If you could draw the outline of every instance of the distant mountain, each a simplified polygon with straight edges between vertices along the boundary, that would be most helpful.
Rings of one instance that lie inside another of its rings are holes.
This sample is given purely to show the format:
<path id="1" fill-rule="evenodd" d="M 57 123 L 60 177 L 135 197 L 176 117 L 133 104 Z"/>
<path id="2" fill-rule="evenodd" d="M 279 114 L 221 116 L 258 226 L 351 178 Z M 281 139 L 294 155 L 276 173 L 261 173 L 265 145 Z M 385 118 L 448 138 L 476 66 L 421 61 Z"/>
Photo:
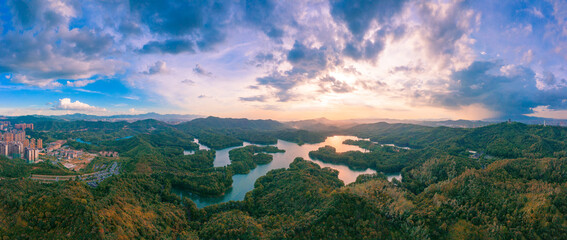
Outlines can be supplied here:
<path id="1" fill-rule="evenodd" d="M 122 115 L 100 116 L 77 113 L 73 114 L 44 116 L 40 115 L 14 116 L 0 116 L 0 120 L 9 120 L 15 123 L 32 123 L 41 122 L 49 120 L 72 121 L 108 121 L 112 122 L 121 121 L 133 122 L 141 120 L 152 119 L 172 124 L 177 124 L 199 119 L 201 119 L 191 124 L 196 126 L 200 124 L 204 127 L 227 128 L 222 126 L 244 126 L 247 128 L 256 129 L 263 126 L 267 128 L 287 128 L 323 132 L 330 132 L 342 129 L 353 127 L 357 125 L 384 122 L 392 124 L 397 123 L 415 124 L 418 125 L 436 127 L 441 126 L 457 128 L 470 128 L 486 126 L 492 124 L 506 121 L 509 119 L 514 122 L 519 122 L 532 125 L 542 125 L 567 126 L 567 119 L 554 119 L 524 116 L 520 116 L 503 119 L 489 119 L 481 121 L 467 120 L 412 120 L 380 118 L 333 120 L 322 118 L 283 122 L 281 123 L 274 120 L 257 120 L 222 118 L 211 117 L 203 118 L 203 116 L 191 114 L 162 114 L 152 112 L 148 113 L 131 115 Z"/>
<path id="2" fill-rule="evenodd" d="M 439 126 L 451 127 L 466 128 L 473 128 L 485 126 L 496 123 L 494 122 L 482 121 L 460 120 L 448 120 L 444 121 L 426 121 L 416 122 L 415 124 L 426 126 L 436 127 Z"/>
<path id="3" fill-rule="evenodd" d="M 311 119 L 305 120 L 285 122 L 286 126 L 293 128 L 314 131 L 330 131 L 338 129 L 343 129 L 353 127 L 362 124 L 369 124 L 383 122 L 391 124 L 401 123 L 408 124 L 412 124 L 424 126 L 437 127 L 468 128 L 475 128 L 508 121 L 517 122 L 533 125 L 565 126 L 567 126 L 567 119 L 554 119 L 524 116 L 518 116 L 514 118 L 513 117 L 504 119 L 489 119 L 480 121 L 478 120 L 406 120 L 382 118 L 360 119 L 336 120 L 331 120 L 324 118 Z"/>
<path id="4" fill-rule="evenodd" d="M 232 118 L 220 118 L 211 116 L 206 118 L 198 118 L 191 121 L 180 124 L 176 126 L 181 129 L 189 129 L 193 128 L 204 129 L 242 129 L 265 130 L 277 130 L 287 128 L 284 124 L 274 120 L 251 120 L 243 118 L 238 119 Z"/>
<path id="5" fill-rule="evenodd" d="M 285 122 L 286 126 L 291 128 L 302 129 L 312 131 L 332 131 L 340 129 L 344 129 L 353 127 L 357 125 L 366 124 L 380 123 L 380 122 L 392 124 L 401 123 L 435 127 L 439 126 L 463 128 L 471 128 L 484 126 L 496 123 L 495 121 L 482 121 L 460 120 L 444 120 L 440 121 L 428 120 L 410 120 L 388 119 L 360 119 L 338 120 L 331 120 L 324 118 L 319 118 L 313 119 Z"/>
<path id="6" fill-rule="evenodd" d="M 65 115 L 54 115 L 49 117 L 56 119 L 71 121 L 77 120 L 98 121 L 119 121 L 123 120 L 131 122 L 132 121 L 151 119 L 172 123 L 177 123 L 192 120 L 203 116 L 189 114 L 185 115 L 175 114 L 160 114 L 152 112 L 149 113 L 133 115 L 122 115 L 102 116 L 82 114 L 78 113 Z"/>
<path id="7" fill-rule="evenodd" d="M 287 127 L 295 129 L 301 129 L 305 130 L 323 132 L 330 131 L 334 131 L 342 127 L 349 127 L 357 124 L 355 123 L 344 123 L 337 121 L 330 120 L 325 118 L 319 118 L 317 119 L 312 119 L 286 122 L 284 123 Z"/>
<path id="8" fill-rule="evenodd" d="M 27 115 L 25 116 L 7 116 L 1 117 L 2 121 L 9 121 L 13 123 L 13 124 L 22 123 L 35 123 L 33 124 L 40 122 L 51 121 L 58 120 L 51 117 L 38 115 Z"/>

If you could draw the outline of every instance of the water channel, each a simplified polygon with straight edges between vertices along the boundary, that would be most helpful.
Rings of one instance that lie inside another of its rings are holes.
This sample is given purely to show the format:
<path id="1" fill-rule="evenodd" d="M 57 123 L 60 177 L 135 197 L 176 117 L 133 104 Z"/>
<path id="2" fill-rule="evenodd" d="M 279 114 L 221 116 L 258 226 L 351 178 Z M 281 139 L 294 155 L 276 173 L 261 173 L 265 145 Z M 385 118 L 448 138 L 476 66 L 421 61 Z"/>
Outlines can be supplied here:
<path id="1" fill-rule="evenodd" d="M 354 182 L 359 175 L 375 173 L 376 171 L 371 169 L 361 170 L 353 170 L 346 166 L 321 162 L 321 161 L 311 159 L 308 154 L 310 152 L 327 145 L 335 147 L 337 152 L 356 151 L 368 151 L 357 146 L 343 144 L 343 141 L 348 139 L 357 140 L 362 139 L 352 136 L 333 136 L 327 138 L 324 142 L 315 144 L 304 144 L 300 146 L 298 144 L 281 140 L 278 140 L 276 146 L 280 149 L 286 150 L 285 152 L 272 154 L 274 157 L 272 162 L 264 165 L 259 165 L 247 174 L 238 174 L 233 176 L 233 187 L 221 197 L 202 197 L 186 192 L 180 191 L 176 191 L 177 194 L 186 196 L 193 200 L 199 208 L 214 204 L 231 201 L 239 201 L 244 199 L 246 193 L 252 190 L 257 179 L 271 170 L 281 168 L 288 168 L 290 163 L 297 157 L 301 157 L 314 162 L 321 166 L 322 168 L 327 167 L 335 169 L 339 171 L 338 177 L 346 184 Z M 229 151 L 242 146 L 216 150 L 216 156 L 214 162 L 215 167 L 225 166 L 230 164 Z M 388 174 L 388 180 L 395 178 L 400 180 L 400 174 Z M 200 149 L 210 149 L 199 143 Z M 185 151 L 184 154 L 193 154 L 193 151 Z M 245 142 L 244 146 L 253 144 Z"/>

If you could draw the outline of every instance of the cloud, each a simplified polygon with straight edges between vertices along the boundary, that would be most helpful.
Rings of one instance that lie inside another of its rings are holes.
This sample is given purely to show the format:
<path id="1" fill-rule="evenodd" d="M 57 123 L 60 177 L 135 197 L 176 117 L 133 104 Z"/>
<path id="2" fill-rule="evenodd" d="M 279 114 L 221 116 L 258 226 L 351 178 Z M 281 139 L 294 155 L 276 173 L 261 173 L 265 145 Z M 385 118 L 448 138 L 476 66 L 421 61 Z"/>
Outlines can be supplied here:
<path id="1" fill-rule="evenodd" d="M 539 18 L 543 18 L 545 17 L 541 11 L 535 7 L 532 7 L 532 8 L 527 11 L 536 17 Z"/>
<path id="2" fill-rule="evenodd" d="M 407 1 L 403 0 L 362 1 L 354 2 L 345 0 L 331 1 L 331 13 L 336 22 L 345 23 L 352 37 L 346 44 L 343 50 L 344 54 L 354 59 L 363 59 L 370 60 L 375 58 L 384 48 L 387 33 L 392 33 L 399 34 L 404 30 L 403 26 L 391 28 L 392 17 L 401 12 L 402 8 Z M 381 30 L 376 31 L 370 38 L 364 38 L 367 34 L 377 23 Z"/>
<path id="3" fill-rule="evenodd" d="M 126 36 L 138 36 L 143 34 L 142 30 L 140 26 L 137 22 L 125 20 L 126 21 L 122 21 L 119 26 L 118 29 L 119 32 Z"/>
<path id="4" fill-rule="evenodd" d="M 311 48 L 295 40 L 294 46 L 287 52 L 286 60 L 293 67 L 287 71 L 273 71 L 268 75 L 261 77 L 255 79 L 258 86 L 251 86 L 248 88 L 256 88 L 259 86 L 265 86 L 275 91 L 276 98 L 281 102 L 286 102 L 294 99 L 298 96 L 291 91 L 297 86 L 307 83 L 310 79 L 314 79 L 327 72 L 328 68 L 330 68 L 340 64 L 340 62 L 332 51 L 330 51 L 324 47 L 318 48 Z"/>
<path id="5" fill-rule="evenodd" d="M 50 89 L 53 88 L 57 88 L 62 87 L 62 84 L 58 82 L 53 81 L 53 79 L 41 79 L 31 78 L 25 75 L 19 74 L 15 74 L 11 79 L 12 82 L 17 83 L 33 86 L 37 87 Z"/>
<path id="6" fill-rule="evenodd" d="M 338 80 L 331 76 L 327 75 L 327 76 L 320 78 L 319 85 L 321 89 L 322 92 L 326 93 L 326 92 L 345 93 L 351 92 L 355 89 L 346 83 Z"/>
<path id="7" fill-rule="evenodd" d="M 263 86 L 276 90 L 275 94 L 278 99 L 278 101 L 282 102 L 286 102 L 292 100 L 295 96 L 290 90 L 303 80 L 303 77 L 294 75 L 290 76 L 285 76 L 278 72 L 274 72 L 270 75 L 266 76 L 257 78 L 256 81 L 258 85 Z"/>
<path id="8" fill-rule="evenodd" d="M 208 76 L 212 76 L 212 74 L 213 73 L 209 72 L 203 68 L 198 64 L 195 64 L 197 65 L 193 68 L 193 72 L 199 75 Z"/>
<path id="9" fill-rule="evenodd" d="M 68 0 L 62 1 L 8 0 L 0 25 L 0 75 L 11 76 L 0 82 L 0 88 L 58 91 L 70 91 L 64 86 L 73 87 L 72 91 L 94 91 L 81 88 L 100 78 L 120 79 L 129 83 L 120 95 L 135 94 L 163 97 L 170 104 L 205 112 L 201 106 L 189 106 L 186 102 L 205 92 L 219 102 L 211 101 L 210 112 L 230 108 L 219 103 L 247 101 L 257 102 L 257 108 L 276 102 L 281 109 L 293 109 L 285 104 L 298 104 L 304 107 L 326 97 L 347 99 L 355 95 L 369 105 L 379 105 L 391 101 L 410 105 L 418 102 L 448 109 L 457 109 L 474 103 L 506 115 L 528 113 L 540 106 L 557 109 L 566 107 L 553 99 L 562 99 L 567 71 L 561 68 L 567 59 L 567 14 L 564 0 L 492 3 L 487 0 L 475 1 L 460 0 L 440 1 L 435 0 L 325 1 L 281 1 L 269 0 L 223 1 L 212 0 L 196 1 L 98 1 Z M 191 75 L 210 77 L 208 85 L 197 85 Z M 109 82 L 101 81 L 95 85 L 98 90 Z"/>
<path id="10" fill-rule="evenodd" d="M 130 9 L 140 22 L 148 27 L 152 34 L 168 39 L 162 42 L 152 41 L 148 43 L 142 48 L 141 52 L 146 53 L 164 53 L 177 54 L 183 52 L 194 52 L 195 42 L 200 51 L 207 51 L 211 50 L 219 43 L 223 42 L 226 38 L 225 31 L 226 26 L 232 16 L 231 11 L 232 5 L 230 2 L 214 1 L 185 1 L 165 0 L 163 1 L 134 1 L 130 2 Z"/>
<path id="11" fill-rule="evenodd" d="M 77 101 L 72 102 L 70 98 L 63 98 L 58 100 L 60 101 L 56 103 L 52 106 L 51 110 L 67 110 L 76 111 L 91 112 L 95 112 L 106 111 L 106 109 L 102 108 L 95 107 L 81 102 L 77 100 Z"/>
<path id="12" fill-rule="evenodd" d="M 78 88 L 74 90 L 77 91 L 83 92 L 87 93 L 91 93 L 96 94 L 106 95 L 105 93 L 98 91 L 88 90 L 86 89 Z"/>
<path id="13" fill-rule="evenodd" d="M 127 111 L 131 114 L 141 114 L 144 112 L 139 110 L 138 110 L 134 108 L 131 108 Z"/>
<path id="14" fill-rule="evenodd" d="M 0 36 L 0 57 L 0 72 L 10 72 L 21 77 L 13 78 L 14 82 L 34 86 L 51 88 L 58 87 L 55 81 L 59 79 L 85 79 L 96 75 L 103 76 L 111 76 L 122 70 L 126 64 L 114 58 L 104 58 L 113 51 L 114 41 L 113 36 L 100 28 L 78 27 L 69 27 L 72 20 L 81 17 L 81 9 L 80 2 L 70 1 L 39 1 L 35 0 L 25 1 L 8 1 L 8 5 L 11 9 L 12 17 L 11 25 Z"/>
<path id="15" fill-rule="evenodd" d="M 461 69 L 471 64 L 474 52 L 470 46 L 475 42 L 471 39 L 471 35 L 479 23 L 479 15 L 475 11 L 468 8 L 465 1 L 455 1 L 450 4 L 443 5 L 425 1 L 417 5 L 417 12 L 423 21 L 419 28 L 415 29 L 413 33 L 417 35 L 421 40 L 428 55 L 429 60 L 435 61 L 438 69 Z"/>
<path id="16" fill-rule="evenodd" d="M 265 102 L 267 99 L 267 97 L 263 95 L 257 95 L 259 96 L 245 97 L 241 97 L 239 98 L 241 102 L 242 101 L 253 102 L 253 101 L 258 102 Z"/>
<path id="17" fill-rule="evenodd" d="M 160 42 L 158 41 L 151 41 L 145 44 L 142 48 L 137 51 L 144 54 L 166 53 L 169 54 L 178 54 L 186 52 L 195 53 L 194 47 L 195 43 L 189 40 L 181 39 L 171 39 Z"/>
<path id="18" fill-rule="evenodd" d="M 533 113 L 529 114 L 525 114 L 528 116 L 537 117 L 549 118 L 560 119 L 567 119 L 567 110 L 558 110 L 550 109 L 549 106 L 540 106 L 533 108 Z"/>
<path id="19" fill-rule="evenodd" d="M 180 82 L 188 85 L 191 86 L 195 85 L 195 81 L 188 79 L 184 79 L 186 80 L 183 80 Z"/>
<path id="20" fill-rule="evenodd" d="M 260 53 L 256 54 L 252 60 L 250 60 L 250 64 L 254 65 L 257 67 L 261 67 L 265 66 L 269 64 L 277 64 L 281 63 L 281 60 L 275 58 L 277 57 L 273 53 L 269 52 L 271 53 Z"/>
<path id="21" fill-rule="evenodd" d="M 557 78 L 552 72 L 545 71 L 542 75 L 537 78 L 537 83 L 538 89 L 542 89 L 546 90 L 553 89 L 557 89 L 567 87 L 567 80 L 565 79 L 561 79 Z"/>
<path id="22" fill-rule="evenodd" d="M 258 62 L 262 62 L 260 63 L 272 61 L 274 60 L 274 54 L 272 53 L 260 53 L 256 55 L 254 59 Z"/>
<path id="23" fill-rule="evenodd" d="M 136 96 L 132 96 L 134 95 L 130 96 L 123 96 L 123 98 L 131 100 L 140 100 L 140 97 Z"/>
<path id="24" fill-rule="evenodd" d="M 286 23 L 285 19 L 290 19 L 290 17 L 287 10 L 282 8 L 284 7 L 280 5 L 279 6 L 277 1 L 269 0 L 252 0 L 246 1 L 245 12 L 245 20 L 250 24 L 258 28 L 268 36 L 268 37 L 276 42 L 281 43 L 284 36 L 285 32 L 282 28 Z"/>
<path id="25" fill-rule="evenodd" d="M 89 84 L 96 82 L 96 80 L 78 80 L 74 81 L 67 81 L 66 84 L 67 87 L 83 87 Z"/>
<path id="26" fill-rule="evenodd" d="M 328 61 L 326 53 L 324 48 L 309 48 L 297 41 L 293 44 L 293 48 L 289 51 L 287 56 L 287 60 L 293 65 L 292 74 L 306 74 L 310 77 L 314 77 L 321 71 L 327 68 Z"/>
<path id="27" fill-rule="evenodd" d="M 75 6 L 68 4 L 70 3 L 61 2 L 59 6 L 54 6 L 47 1 L 35 0 L 26 1 L 20 0 L 14 0 L 12 1 L 8 1 L 8 5 L 11 7 L 14 14 L 14 20 L 23 28 L 29 28 L 34 27 L 37 22 L 42 22 L 44 26 L 51 28 L 63 23 L 67 17 L 71 17 L 75 16 L 76 12 Z"/>
<path id="28" fill-rule="evenodd" d="M 169 70 L 166 65 L 166 62 L 162 61 L 157 61 L 154 65 L 150 66 L 147 71 L 146 71 L 143 73 L 149 75 L 162 74 L 167 73 Z"/>
<path id="29" fill-rule="evenodd" d="M 402 6 L 408 1 L 402 0 L 393 0 L 371 1 L 362 1 L 354 2 L 346 0 L 341 0 L 337 1 L 332 1 L 331 6 L 331 13 L 335 19 L 335 20 L 340 21 L 345 23 L 350 31 L 356 39 L 362 39 L 364 35 L 369 29 L 375 20 L 382 25 L 389 23 L 391 18 L 402 10 Z"/>
<path id="30" fill-rule="evenodd" d="M 142 23 L 148 26 L 151 31 L 155 33 L 172 35 L 177 36 L 191 33 L 203 25 L 203 19 L 204 15 L 202 9 L 202 3 L 195 1 L 132 1 L 130 4 L 131 10 L 138 15 Z"/>
<path id="31" fill-rule="evenodd" d="M 558 108 L 564 108 L 563 99 L 567 99 L 567 88 L 563 86 L 547 90 L 538 90 L 536 75 L 531 69 L 524 67 L 520 67 L 502 66 L 501 64 L 493 62 L 480 62 L 476 61 L 467 68 L 453 73 L 451 77 L 456 83 L 450 87 L 448 92 L 431 94 L 433 103 L 452 108 L 467 106 L 473 104 L 482 104 L 491 110 L 495 111 L 504 116 L 516 116 L 533 113 L 533 109 L 539 106 L 548 106 L 553 109 Z M 553 79 L 545 79 L 552 84 Z"/>
<path id="32" fill-rule="evenodd" d="M 421 73 L 425 71 L 425 70 L 421 64 L 408 64 L 410 65 L 396 66 L 388 72 L 392 74 L 400 72 L 407 73 Z"/>

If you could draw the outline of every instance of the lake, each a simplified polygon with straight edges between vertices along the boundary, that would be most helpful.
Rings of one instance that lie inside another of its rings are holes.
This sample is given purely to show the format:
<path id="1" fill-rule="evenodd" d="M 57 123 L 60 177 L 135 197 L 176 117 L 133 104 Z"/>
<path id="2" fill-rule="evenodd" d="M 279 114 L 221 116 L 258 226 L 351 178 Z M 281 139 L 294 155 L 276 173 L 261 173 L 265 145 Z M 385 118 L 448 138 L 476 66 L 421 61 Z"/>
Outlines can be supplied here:
<path id="1" fill-rule="evenodd" d="M 327 138 L 324 142 L 315 144 L 304 144 L 300 146 L 295 143 L 279 140 L 275 146 L 287 152 L 271 154 L 274 157 L 272 162 L 264 165 L 259 165 L 247 174 L 237 174 L 233 176 L 233 185 L 231 189 L 222 196 L 213 198 L 209 197 L 201 197 L 187 192 L 179 191 L 175 191 L 176 194 L 187 196 L 196 203 L 197 207 L 201 208 L 209 205 L 231 201 L 239 201 L 244 199 L 246 193 L 252 190 L 257 179 L 273 169 L 288 168 L 290 163 L 297 157 L 301 157 L 314 162 L 321 166 L 322 168 L 327 167 L 335 169 L 339 171 L 338 177 L 346 184 L 354 182 L 359 175 L 376 173 L 376 171 L 371 169 L 361 170 L 354 170 L 344 165 L 331 164 L 311 159 L 308 154 L 310 152 L 327 145 L 335 147 L 337 152 L 356 151 L 368 152 L 368 151 L 357 146 L 343 144 L 343 141 L 348 139 L 357 140 L 363 140 L 353 136 L 333 136 Z M 239 146 L 216 151 L 216 155 L 214 163 L 215 167 L 225 166 L 230 164 L 229 151 L 243 146 Z M 388 180 L 395 178 L 400 179 L 400 174 L 389 174 Z M 199 144 L 200 149 L 209 149 L 206 146 Z M 193 154 L 193 151 L 185 151 L 184 154 Z M 245 141 L 244 146 L 254 145 Z"/>
<path id="2" fill-rule="evenodd" d="M 132 136 L 128 136 L 124 137 L 115 139 L 115 141 L 118 141 L 128 139 L 134 137 Z"/>
<path id="3" fill-rule="evenodd" d="M 93 143 L 85 141 L 80 138 L 75 139 L 76 143 L 77 142 L 91 145 Z"/>

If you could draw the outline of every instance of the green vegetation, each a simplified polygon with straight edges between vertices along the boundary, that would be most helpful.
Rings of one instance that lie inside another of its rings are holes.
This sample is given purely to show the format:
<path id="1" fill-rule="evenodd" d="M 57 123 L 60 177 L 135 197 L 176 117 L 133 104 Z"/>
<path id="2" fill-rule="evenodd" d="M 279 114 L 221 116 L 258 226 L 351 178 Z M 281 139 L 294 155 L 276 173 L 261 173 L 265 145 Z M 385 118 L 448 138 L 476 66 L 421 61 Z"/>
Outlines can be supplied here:
<path id="1" fill-rule="evenodd" d="M 243 141 L 259 144 L 276 144 L 278 139 L 284 140 L 300 144 L 309 143 L 314 143 L 323 142 L 330 133 L 321 133 L 302 130 L 288 129 L 281 123 L 271 120 L 224 119 L 213 117 L 197 119 L 189 122 L 180 124 L 176 126 L 179 130 L 190 134 L 199 138 L 200 143 L 204 144 L 210 148 L 218 150 L 230 147 L 241 146 Z"/>
<path id="2" fill-rule="evenodd" d="M 279 139 L 285 140 L 291 142 L 297 143 L 297 144 L 301 145 L 305 143 L 317 143 L 325 141 L 326 137 L 330 135 L 328 134 L 320 133 L 305 131 L 307 130 L 286 130 L 284 131 L 280 131 L 274 134 Z"/>
<path id="3" fill-rule="evenodd" d="M 65 168 L 46 162 L 42 162 L 31 164 L 26 163 L 26 161 L 22 159 L 9 159 L 4 156 L 0 156 L 0 178 L 23 178 L 31 176 L 31 174 L 54 175 L 76 175 L 77 173 L 71 171 Z"/>
<path id="4" fill-rule="evenodd" d="M 218 133 L 211 131 L 207 131 L 204 130 L 192 133 L 198 138 L 200 143 L 209 147 L 209 148 L 218 150 L 226 148 L 238 146 L 242 146 L 243 141 L 231 136 L 224 135 L 220 133 Z"/>
<path id="5" fill-rule="evenodd" d="M 350 151 L 342 153 L 337 153 L 335 148 L 330 146 L 325 146 L 309 153 L 311 158 L 320 160 L 326 162 L 346 165 L 354 169 L 365 169 L 370 168 L 381 172 L 392 173 L 399 172 L 406 167 L 411 166 L 432 156 L 443 156 L 446 154 L 436 152 L 429 150 L 402 150 L 389 147 L 383 147 L 373 148 L 373 151 L 364 153 L 359 151 Z"/>
<path id="6" fill-rule="evenodd" d="M 250 145 L 245 147 L 234 149 L 229 152 L 229 156 L 231 163 L 229 167 L 233 170 L 235 174 L 244 174 L 248 173 L 252 169 L 253 169 L 259 164 L 267 164 L 273 160 L 273 156 L 265 153 L 271 153 L 286 152 L 273 146 L 266 146 L 262 147 L 253 145 Z"/>
<path id="7" fill-rule="evenodd" d="M 317 133 L 289 130 L 272 121 L 229 120 L 213 118 L 171 126 L 155 121 L 106 123 L 64 122 L 47 123 L 45 119 L 38 118 L 42 128 L 54 130 L 28 132 L 51 140 L 63 136 L 73 139 L 79 137 L 94 144 L 82 144 L 70 140 L 70 146 L 95 151 L 115 151 L 120 152 L 121 174 L 105 179 L 96 189 L 75 180 L 42 185 L 27 178 L 32 174 L 74 174 L 60 166 L 47 163 L 27 164 L 22 160 L 0 157 L 0 238 L 5 239 L 305 239 L 567 239 L 567 128 L 535 126 L 514 123 L 506 123 L 471 129 L 436 128 L 402 124 L 381 123 L 356 126 L 341 132 L 371 139 L 345 142 L 369 150 L 339 153 L 328 145 L 310 153 L 311 157 L 356 168 L 371 168 L 383 172 L 401 172 L 403 180 L 388 182 L 382 173 L 359 176 L 355 182 L 345 186 L 338 178 L 338 172 L 298 158 L 286 169 L 274 169 L 258 179 L 243 201 L 222 203 L 198 209 L 192 201 L 173 194 L 173 188 L 205 196 L 220 196 L 232 186 L 232 174 L 248 172 L 258 165 L 272 161 L 271 153 L 282 151 L 274 147 L 247 146 L 230 151 L 231 166 L 213 168 L 215 151 L 198 150 L 192 139 L 199 134 L 210 134 L 209 144 L 220 146 L 243 140 L 268 141 L 284 138 L 298 142 L 323 138 L 330 133 Z M 95 165 L 111 163 L 109 158 L 96 158 L 85 171 L 93 171 Z M 379 145 L 372 142 L 412 147 L 411 150 Z M 469 149 L 481 153 L 479 158 L 472 158 Z M 191 155 L 183 155 L 183 150 L 197 150 Z M 134 137 L 116 141 L 118 135 Z"/>

